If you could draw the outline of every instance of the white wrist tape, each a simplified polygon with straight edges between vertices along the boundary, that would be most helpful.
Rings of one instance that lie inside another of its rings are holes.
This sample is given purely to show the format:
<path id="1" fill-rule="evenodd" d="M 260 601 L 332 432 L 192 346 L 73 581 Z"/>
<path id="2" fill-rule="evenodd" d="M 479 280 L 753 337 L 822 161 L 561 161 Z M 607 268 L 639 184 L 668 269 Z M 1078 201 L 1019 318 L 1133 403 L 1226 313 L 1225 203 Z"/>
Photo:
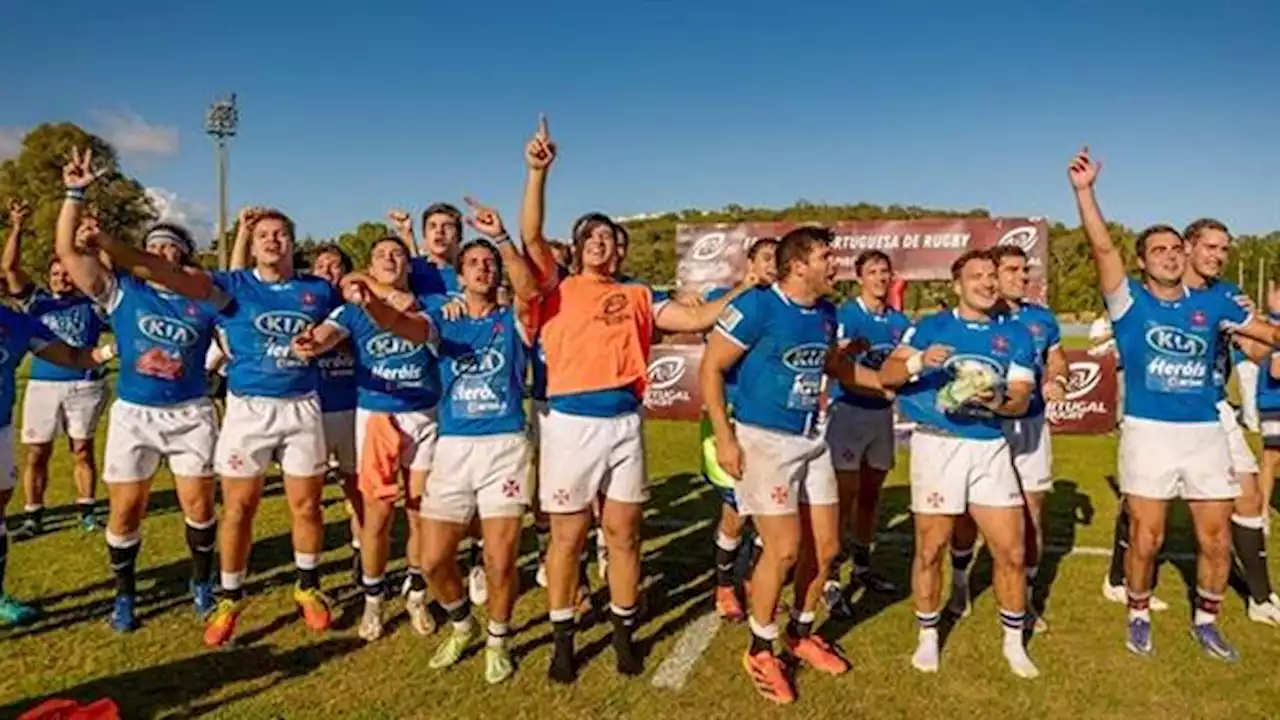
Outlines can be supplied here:
<path id="1" fill-rule="evenodd" d="M 923 352 L 918 351 L 908 358 L 905 365 L 908 375 L 912 377 L 919 375 L 924 370 L 924 363 Z"/>

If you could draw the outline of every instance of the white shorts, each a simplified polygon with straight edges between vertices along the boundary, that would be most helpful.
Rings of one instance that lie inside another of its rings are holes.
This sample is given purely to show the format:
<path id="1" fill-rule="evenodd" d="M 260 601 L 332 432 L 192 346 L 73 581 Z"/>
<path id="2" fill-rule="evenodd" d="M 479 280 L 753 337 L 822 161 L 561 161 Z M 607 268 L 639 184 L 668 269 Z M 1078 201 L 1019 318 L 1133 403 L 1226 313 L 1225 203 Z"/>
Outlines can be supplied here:
<path id="1" fill-rule="evenodd" d="M 574 513 L 593 507 L 602 498 L 624 503 L 643 504 L 648 498 L 648 493 L 642 421 L 638 413 L 606 418 L 571 415 L 552 410 L 542 419 L 540 427 L 539 499 L 542 510 L 551 513 Z"/>
<path id="2" fill-rule="evenodd" d="M 859 471 L 864 461 L 869 468 L 888 472 L 895 465 L 895 446 L 893 412 L 892 408 L 870 409 L 843 402 L 832 403 L 826 430 L 826 438 L 831 451 L 832 461 L 837 471 Z"/>
<path id="3" fill-rule="evenodd" d="M 345 474 L 353 474 L 356 469 L 356 410 L 326 412 L 322 414 L 322 420 L 329 458 L 336 460 L 338 470 Z"/>
<path id="4" fill-rule="evenodd" d="M 1121 488 L 1124 493 L 1150 499 L 1167 500 L 1179 497 L 1189 500 L 1223 500 L 1237 498 L 1241 489 L 1232 468 L 1226 433 L 1219 422 L 1176 423 L 1126 417 L 1122 423 L 1118 454 Z"/>
<path id="5" fill-rule="evenodd" d="M 918 427 L 910 440 L 911 511 L 916 514 L 958 516 L 966 513 L 970 505 L 1001 508 L 1022 506 L 1024 502 L 1006 438 L 972 439 L 934 433 Z"/>
<path id="6" fill-rule="evenodd" d="M 740 515 L 782 516 L 795 514 L 800 504 L 817 506 L 838 504 L 838 488 L 830 450 L 825 438 L 790 434 L 739 423 L 735 425 L 735 433 L 743 453 L 743 476 L 733 489 Z"/>
<path id="7" fill-rule="evenodd" d="M 272 461 L 278 461 L 285 476 L 310 477 L 322 475 L 326 467 L 327 451 L 322 416 L 317 396 L 313 394 L 290 398 L 243 397 L 228 392 L 222 427 L 215 450 L 216 470 L 220 476 L 235 478 L 251 478 L 265 475 Z"/>
<path id="8" fill-rule="evenodd" d="M 530 445 L 523 433 L 485 436 L 447 436 L 439 438 L 429 479 L 422 499 L 420 515 L 425 518 L 468 525 L 478 511 L 481 519 L 522 516 L 529 502 L 529 485 Z"/>
<path id="9" fill-rule="evenodd" d="M 1010 419 L 1004 421 L 1004 431 L 1022 489 L 1029 493 L 1041 493 L 1051 491 L 1053 482 L 1052 475 L 1052 456 L 1051 433 L 1044 414 L 1038 416 Z"/>
<path id="10" fill-rule="evenodd" d="M 80 440 L 95 438 L 97 424 L 103 411 L 107 396 L 106 383 L 102 380 L 48 381 L 39 380 L 29 380 L 23 404 L 23 421 L 22 440 L 24 444 L 35 445 L 51 443 L 62 429 L 69 438 Z"/>
<path id="11" fill-rule="evenodd" d="M 1219 421 L 1226 435 L 1232 470 L 1236 475 L 1255 474 L 1259 473 L 1259 467 L 1256 459 L 1246 439 L 1242 428 L 1238 421 L 1234 408 L 1224 399 L 1217 404 Z"/>
<path id="12" fill-rule="evenodd" d="M 103 475 L 105 483 L 128 483 L 151 480 L 162 459 L 167 460 L 172 473 L 177 476 L 203 478 L 212 476 L 214 471 L 213 457 L 217 438 L 217 420 L 212 402 L 205 397 L 185 403 L 163 407 L 144 406 L 118 399 L 114 401 L 109 412 Z"/>
<path id="13" fill-rule="evenodd" d="M 401 457 L 401 467 L 408 470 L 428 472 L 432 469 L 433 459 L 437 444 L 438 428 L 437 412 L 434 408 L 430 410 L 396 413 L 390 413 L 401 435 L 403 449 Z M 355 417 L 355 433 L 356 467 L 362 467 L 366 430 L 370 416 L 384 413 L 362 409 L 357 409 Z"/>
<path id="14" fill-rule="evenodd" d="M 13 426 L 0 427 L 0 492 L 11 491 L 16 487 L 18 477 L 15 459 L 15 451 L 13 439 Z M 0 524 L 4 519 L 0 518 Z"/>

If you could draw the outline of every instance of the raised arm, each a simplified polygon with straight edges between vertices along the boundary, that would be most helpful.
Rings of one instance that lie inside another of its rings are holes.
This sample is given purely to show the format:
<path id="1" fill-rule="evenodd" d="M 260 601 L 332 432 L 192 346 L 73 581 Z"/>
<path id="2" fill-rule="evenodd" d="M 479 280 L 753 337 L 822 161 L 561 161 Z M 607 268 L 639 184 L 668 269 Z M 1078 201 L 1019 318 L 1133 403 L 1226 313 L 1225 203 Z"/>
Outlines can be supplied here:
<path id="1" fill-rule="evenodd" d="M 229 258 L 229 270 L 235 270 L 244 269 L 250 266 L 252 229 L 257 220 L 267 209 L 255 206 L 251 206 L 242 209 L 239 213 L 236 234 Z"/>
<path id="2" fill-rule="evenodd" d="M 1127 276 L 1123 259 L 1110 234 L 1096 198 L 1094 188 L 1100 169 L 1100 164 L 1091 158 L 1087 147 L 1071 160 L 1068 171 L 1069 178 L 1074 191 L 1079 215 L 1090 245 L 1092 255 L 1098 272 L 1100 288 L 1104 296 L 1114 293 L 1126 282 Z"/>
<path id="3" fill-rule="evenodd" d="M 353 277 L 348 275 L 343 284 L 344 297 L 351 304 L 363 308 L 378 326 L 416 344 L 425 344 L 434 342 L 438 337 L 435 326 L 427 315 L 416 307 L 416 303 L 410 295 L 408 306 L 403 307 L 389 303 L 385 297 L 387 286 L 373 287 L 376 283 L 364 276 Z M 399 301 L 395 294 L 407 295 L 391 288 L 392 298 Z M 383 290 L 383 297 L 378 292 Z"/>
<path id="4" fill-rule="evenodd" d="M 63 168 L 63 179 L 66 194 L 55 228 L 55 253 L 78 289 L 99 304 L 105 304 L 109 292 L 114 286 L 115 279 L 111 270 L 104 265 L 96 251 L 95 239 L 101 235 L 96 218 L 85 217 L 83 213 L 86 189 L 103 173 L 92 169 L 92 150 L 86 150 L 83 155 L 73 147 L 71 158 Z"/>
<path id="5" fill-rule="evenodd" d="M 412 256 L 417 256 L 421 254 L 414 232 L 414 228 L 412 216 L 404 210 L 396 208 L 388 212 L 388 218 L 397 236 L 407 245 Z"/>
<path id="6" fill-rule="evenodd" d="M 699 370 L 699 381 L 704 403 L 714 434 L 718 464 L 732 477 L 741 478 L 744 469 L 742 451 L 730 422 L 724 379 L 725 374 L 740 361 L 746 350 L 718 330 L 709 335 Z"/>
<path id="7" fill-rule="evenodd" d="M 21 233 L 26 219 L 30 214 L 29 206 L 17 199 L 11 199 L 8 204 L 10 227 L 0 258 L 0 271 L 3 272 L 7 295 L 18 296 L 24 293 L 30 285 L 30 279 L 21 268 Z"/>
<path id="8" fill-rule="evenodd" d="M 142 280 L 153 282 L 191 300 L 206 301 L 218 307 L 225 305 L 225 300 L 209 274 L 200 269 L 181 266 L 170 262 L 159 256 L 141 250 L 127 243 L 105 235 L 99 235 L 95 238 L 86 238 L 87 243 L 104 251 L 115 267 Z"/>
<path id="9" fill-rule="evenodd" d="M 714 301 L 692 306 L 670 301 L 663 303 L 655 316 L 655 324 L 659 330 L 670 333 L 704 333 L 715 325 L 717 319 L 726 307 L 745 292 L 756 286 L 745 282 L 733 288 L 730 292 Z"/>
<path id="10" fill-rule="evenodd" d="M 550 137 L 547 120 L 544 114 L 539 120 L 538 130 L 526 146 L 525 157 L 528 170 L 521 209 L 520 232 L 523 245 L 534 270 L 549 287 L 559 280 L 559 273 L 554 255 L 544 233 L 545 195 L 547 176 L 556 157 L 557 147 Z"/>

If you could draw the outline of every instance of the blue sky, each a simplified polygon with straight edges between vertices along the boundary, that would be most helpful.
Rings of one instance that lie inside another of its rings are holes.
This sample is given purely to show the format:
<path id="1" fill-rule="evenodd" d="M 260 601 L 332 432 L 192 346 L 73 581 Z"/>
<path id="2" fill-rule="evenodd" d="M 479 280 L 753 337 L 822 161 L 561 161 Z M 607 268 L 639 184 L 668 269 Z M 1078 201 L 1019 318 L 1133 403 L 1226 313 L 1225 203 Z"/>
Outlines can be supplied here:
<path id="1" fill-rule="evenodd" d="M 797 200 L 915 204 L 1072 220 L 1064 162 L 1084 142 L 1105 161 L 1100 194 L 1109 216 L 1134 225 L 1214 214 L 1244 233 L 1280 229 L 1280 144 L 1277 140 L 1280 3 L 1252 0 L 1216 4 L 1178 0 L 777 2 L 723 1 L 404 2 L 339 3 L 223 2 L 0 2 L 0 153 L 26 128 L 45 120 L 73 120 L 118 142 L 128 170 L 173 199 L 172 209 L 198 225 L 212 217 L 216 200 L 211 146 L 201 129 L 204 106 L 220 92 L 239 92 L 243 120 L 232 151 L 231 206 L 268 203 L 293 214 L 305 234 L 331 236 L 398 205 L 414 209 L 469 193 L 495 204 L 513 221 L 522 182 L 522 146 L 542 110 L 562 150 L 549 194 L 549 230 L 560 235 L 574 216 L 590 209 L 629 214 L 728 204 L 782 206 Z"/>

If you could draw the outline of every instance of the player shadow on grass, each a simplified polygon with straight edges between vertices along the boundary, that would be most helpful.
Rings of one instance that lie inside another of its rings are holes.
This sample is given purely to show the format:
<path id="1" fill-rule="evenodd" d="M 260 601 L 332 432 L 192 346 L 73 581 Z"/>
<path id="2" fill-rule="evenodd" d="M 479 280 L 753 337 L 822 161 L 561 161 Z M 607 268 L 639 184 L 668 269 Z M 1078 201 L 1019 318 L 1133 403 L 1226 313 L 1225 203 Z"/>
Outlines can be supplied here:
<path id="1" fill-rule="evenodd" d="M 852 566 L 847 558 L 841 565 L 841 583 L 852 591 L 849 596 L 852 613 L 849 617 L 837 617 L 828 613 L 818 632 L 831 642 L 838 643 L 860 625 L 869 621 L 900 602 L 909 601 L 911 596 L 911 565 L 914 547 L 913 542 L 914 528 L 910 514 L 910 489 L 908 485 L 894 484 L 884 486 L 880 494 L 877 533 L 882 542 L 877 543 L 873 553 L 872 562 L 874 569 L 895 585 L 891 592 L 880 593 L 852 584 Z"/>
<path id="2" fill-rule="evenodd" d="M 191 566 L 189 558 L 184 557 L 159 566 L 140 565 L 137 575 L 138 593 L 137 617 L 144 633 L 146 621 L 181 606 L 192 610 L 189 585 Z M 250 598 L 294 581 L 292 536 L 289 531 L 265 538 L 256 538 L 250 558 L 249 579 L 244 588 Z M 11 629 L 1 637 L 13 639 L 63 630 L 87 622 L 102 622 L 104 635 L 108 632 L 105 623 L 112 609 L 113 597 L 107 596 L 44 612 L 35 624 Z M 90 596 L 110 589 L 115 583 L 109 579 L 71 592 L 34 599 L 38 608 L 52 607 L 72 598 Z M 247 644 L 266 637 L 297 616 L 289 612 L 265 628 L 255 629 L 238 637 L 237 642 Z M 345 539 L 347 523 L 344 519 L 325 524 L 325 547 L 334 547 Z M 322 576 L 336 571 L 343 563 L 340 559 L 321 564 Z M 156 542 L 166 540 L 158 533 L 153 533 Z M 102 550 L 104 565 L 107 560 L 105 546 Z M 144 539 L 148 536 L 144 520 Z"/>
<path id="3" fill-rule="evenodd" d="M 84 703 L 110 696 L 119 706 L 123 718 L 155 717 L 162 714 L 187 718 L 199 717 L 265 692 L 281 684 L 302 678 L 332 660 L 360 649 L 365 644 L 356 638 L 330 638 L 312 644 L 285 651 L 278 651 L 273 646 L 235 647 L 216 653 L 204 653 L 172 662 L 100 678 L 39 698 L 28 698 L 0 708 L 0 717 L 12 717 L 53 697 L 69 698 Z M 251 689 L 237 691 L 226 697 L 203 700 L 223 687 L 247 682 L 254 683 Z"/>
<path id="4" fill-rule="evenodd" d="M 713 609 L 712 592 L 714 582 L 713 535 L 719 511 L 719 497 L 695 474 L 681 473 L 653 482 L 642 531 L 641 558 L 642 567 L 641 620 L 636 633 L 636 648 L 646 658 L 655 645 L 681 631 L 691 623 Z M 607 622 L 608 590 L 593 559 L 590 571 L 593 586 L 592 603 L 595 610 L 583 617 L 579 624 L 579 631 L 589 631 L 598 624 Z M 610 647 L 611 633 L 607 632 L 601 637 L 577 647 L 579 668 L 583 668 Z M 526 639 L 511 648 L 513 656 L 519 661 L 552 642 L 550 631 Z M 515 635 L 524 635 L 537 628 L 548 626 L 547 615 L 543 613 L 515 629 Z M 674 617 L 662 617 L 673 611 L 679 611 Z"/>

